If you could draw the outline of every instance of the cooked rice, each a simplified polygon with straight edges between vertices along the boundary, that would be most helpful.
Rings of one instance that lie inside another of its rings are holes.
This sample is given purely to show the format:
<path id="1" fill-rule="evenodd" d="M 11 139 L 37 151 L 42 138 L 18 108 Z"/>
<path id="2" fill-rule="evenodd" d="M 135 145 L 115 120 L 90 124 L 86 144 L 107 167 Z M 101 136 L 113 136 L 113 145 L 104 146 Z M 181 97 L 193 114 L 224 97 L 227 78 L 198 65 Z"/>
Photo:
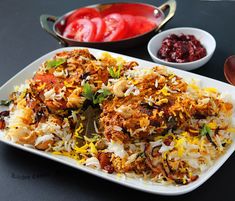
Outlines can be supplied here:
<path id="1" fill-rule="evenodd" d="M 131 177 L 135 176 L 161 183 L 187 184 L 194 181 L 216 161 L 227 150 L 233 139 L 234 128 L 232 116 L 233 106 L 229 97 L 213 88 L 201 88 L 198 80 L 187 82 L 178 76 L 168 71 L 163 67 L 144 68 L 135 62 L 127 62 L 120 58 L 114 58 L 106 52 L 98 59 L 89 53 L 87 49 L 82 49 L 57 53 L 53 59 L 43 63 L 32 79 L 21 85 L 15 87 L 15 91 L 10 96 L 12 103 L 10 107 L 10 116 L 5 118 L 6 125 L 5 134 L 8 139 L 26 146 L 64 156 L 70 157 L 87 166 L 103 170 L 109 173 L 122 173 Z M 91 114 L 86 114 L 87 104 L 94 105 L 84 94 L 84 87 L 88 83 L 96 97 L 105 90 L 111 92 L 94 106 L 100 108 L 99 119 L 89 119 Z M 57 66 L 48 68 L 48 62 L 61 59 L 62 63 Z M 92 132 L 88 130 L 86 125 L 94 127 Z M 110 69 L 116 73 L 116 77 L 111 76 Z"/>

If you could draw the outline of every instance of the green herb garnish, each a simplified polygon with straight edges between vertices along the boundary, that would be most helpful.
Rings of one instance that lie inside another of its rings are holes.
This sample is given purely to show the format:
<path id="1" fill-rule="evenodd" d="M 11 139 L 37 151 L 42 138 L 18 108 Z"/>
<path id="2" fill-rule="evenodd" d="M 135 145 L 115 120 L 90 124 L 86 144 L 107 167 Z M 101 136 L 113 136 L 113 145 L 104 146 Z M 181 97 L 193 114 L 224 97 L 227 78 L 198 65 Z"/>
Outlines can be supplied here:
<path id="1" fill-rule="evenodd" d="M 145 152 L 142 152 L 138 154 L 138 157 L 145 158 L 146 156 L 145 157 Z"/>
<path id="2" fill-rule="evenodd" d="M 122 65 L 119 65 L 117 70 L 114 68 L 113 67 L 109 68 L 109 73 L 112 78 L 118 79 L 120 77 L 120 73 L 121 71 Z"/>
<path id="3" fill-rule="evenodd" d="M 87 99 L 92 101 L 94 105 L 95 104 L 98 104 L 102 102 L 104 99 L 112 93 L 106 89 L 101 89 L 99 90 L 95 93 L 93 93 L 91 86 L 86 82 L 83 87 L 83 96 Z"/>
<path id="4" fill-rule="evenodd" d="M 83 86 L 83 96 L 87 99 L 92 101 L 93 99 L 93 92 L 91 86 L 90 87 L 89 83 L 86 82 Z"/>
<path id="5" fill-rule="evenodd" d="M 9 106 L 12 101 L 10 100 L 1 100 L 0 102 L 0 106 Z"/>
<path id="6" fill-rule="evenodd" d="M 66 59 L 64 58 L 59 58 L 52 60 L 48 60 L 45 65 L 46 65 L 47 70 L 48 69 L 55 68 L 66 62 Z"/>
<path id="7" fill-rule="evenodd" d="M 203 136 L 209 134 L 209 135 L 212 134 L 212 131 L 208 125 L 204 124 L 201 130 L 200 131 L 200 135 Z"/>
<path id="8" fill-rule="evenodd" d="M 94 104 L 98 104 L 105 100 L 105 98 L 111 94 L 111 92 L 109 90 L 105 89 L 101 90 L 103 89 L 99 90 L 98 90 L 93 97 L 93 102 Z"/>
<path id="9" fill-rule="evenodd" d="M 206 138 L 207 138 L 209 142 L 211 142 L 212 145 L 216 148 L 217 148 L 217 146 L 215 142 L 213 140 L 211 136 L 212 132 L 212 131 L 209 127 L 208 125 L 204 124 L 202 129 L 200 131 L 201 136 L 206 136 Z"/>

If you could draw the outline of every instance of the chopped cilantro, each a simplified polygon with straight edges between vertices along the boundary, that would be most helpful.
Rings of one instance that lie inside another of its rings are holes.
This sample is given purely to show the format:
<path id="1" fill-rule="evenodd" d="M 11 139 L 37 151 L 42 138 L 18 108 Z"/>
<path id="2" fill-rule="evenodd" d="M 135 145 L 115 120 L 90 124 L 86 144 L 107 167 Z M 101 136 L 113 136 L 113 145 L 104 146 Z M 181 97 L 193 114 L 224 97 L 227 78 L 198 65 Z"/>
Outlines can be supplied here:
<path id="1" fill-rule="evenodd" d="M 145 158 L 145 152 L 142 152 L 138 154 L 138 157 Z"/>
<path id="2" fill-rule="evenodd" d="M 1 100 L 0 102 L 0 106 L 9 106 L 12 101 L 10 100 Z"/>
<path id="3" fill-rule="evenodd" d="M 106 100 L 104 99 L 112 93 L 106 89 L 101 90 L 103 89 L 99 90 L 98 90 L 93 97 L 93 102 L 94 104 L 98 104 L 102 102 L 104 100 Z"/>
<path id="4" fill-rule="evenodd" d="M 55 68 L 66 62 L 66 59 L 64 58 L 59 58 L 52 60 L 48 60 L 45 65 L 46 65 L 47 70 L 48 69 Z"/>
<path id="5" fill-rule="evenodd" d="M 93 92 L 91 86 L 90 87 L 89 83 L 86 82 L 83 86 L 83 96 L 87 99 L 92 101 L 93 99 Z"/>
<path id="6" fill-rule="evenodd" d="M 203 127 L 200 132 L 201 136 L 206 136 L 209 142 L 211 142 L 212 145 L 216 148 L 217 148 L 217 146 L 215 142 L 213 140 L 211 136 L 212 132 L 212 131 L 208 125 L 204 124 Z"/>
<path id="7" fill-rule="evenodd" d="M 119 65 L 117 70 L 114 68 L 113 67 L 109 68 L 109 73 L 111 77 L 116 79 L 120 77 L 120 73 L 121 71 L 122 65 Z"/>
<path id="8" fill-rule="evenodd" d="M 83 87 L 83 96 L 87 99 L 92 101 L 94 105 L 97 104 L 101 103 L 104 99 L 112 93 L 106 89 L 101 89 L 99 90 L 94 94 L 90 85 L 86 82 Z"/>
<path id="9" fill-rule="evenodd" d="M 212 131 L 208 125 L 204 124 L 201 130 L 200 131 L 201 136 L 203 136 L 209 134 L 209 135 L 212 134 Z"/>

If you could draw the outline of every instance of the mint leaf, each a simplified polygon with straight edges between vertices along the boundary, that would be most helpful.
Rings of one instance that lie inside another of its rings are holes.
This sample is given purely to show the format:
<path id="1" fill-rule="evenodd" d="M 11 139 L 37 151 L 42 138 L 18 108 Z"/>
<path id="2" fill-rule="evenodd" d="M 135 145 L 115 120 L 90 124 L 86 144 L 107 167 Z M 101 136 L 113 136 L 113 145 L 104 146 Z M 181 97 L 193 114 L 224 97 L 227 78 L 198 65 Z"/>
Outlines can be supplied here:
<path id="1" fill-rule="evenodd" d="M 115 73 L 113 68 L 111 68 L 113 67 L 109 68 L 109 73 L 111 77 L 115 78 Z"/>
<path id="2" fill-rule="evenodd" d="M 117 75 L 119 79 L 120 75 L 120 74 L 122 66 L 121 63 L 118 67 Z"/>
<path id="3" fill-rule="evenodd" d="M 93 102 L 94 104 L 98 104 L 105 100 L 107 96 L 108 96 L 112 93 L 108 90 L 106 89 L 101 90 L 103 89 L 100 90 L 99 89 L 93 98 Z"/>
<path id="4" fill-rule="evenodd" d="M 111 92 L 109 90 L 105 89 L 101 89 L 96 92 L 102 94 L 105 96 L 111 95 Z"/>
<path id="5" fill-rule="evenodd" d="M 83 86 L 83 95 L 85 98 L 89 100 L 93 100 L 93 92 L 91 86 L 90 87 L 89 83 L 86 82 Z"/>
<path id="6" fill-rule="evenodd" d="M 202 129 L 200 131 L 201 136 L 206 136 L 206 137 L 211 144 L 216 148 L 217 148 L 217 146 L 215 142 L 213 140 L 211 136 L 212 132 L 212 130 L 208 127 L 210 126 L 208 126 L 205 124 L 204 124 Z"/>
<path id="7" fill-rule="evenodd" d="M 0 102 L 0 106 L 9 106 L 12 101 L 10 100 L 1 100 Z"/>
<path id="8" fill-rule="evenodd" d="M 112 93 L 108 90 L 106 89 L 101 89 L 99 90 L 94 94 L 91 87 L 89 83 L 86 82 L 83 86 L 83 96 L 87 99 L 92 101 L 94 105 L 97 104 L 101 103 L 104 99 Z"/>
<path id="9" fill-rule="evenodd" d="M 209 134 L 209 135 L 212 134 L 212 129 L 211 131 L 210 127 L 205 124 L 204 124 L 201 130 L 200 131 L 200 135 L 203 136 Z"/>
<path id="10" fill-rule="evenodd" d="M 120 77 L 120 73 L 121 71 L 122 65 L 119 65 L 117 70 L 115 71 L 113 67 L 109 68 L 109 73 L 112 78 L 118 79 Z"/>
<path id="11" fill-rule="evenodd" d="M 64 58 L 59 58 L 52 60 L 48 60 L 46 63 L 46 68 L 49 69 L 57 67 L 66 62 L 66 59 Z"/>

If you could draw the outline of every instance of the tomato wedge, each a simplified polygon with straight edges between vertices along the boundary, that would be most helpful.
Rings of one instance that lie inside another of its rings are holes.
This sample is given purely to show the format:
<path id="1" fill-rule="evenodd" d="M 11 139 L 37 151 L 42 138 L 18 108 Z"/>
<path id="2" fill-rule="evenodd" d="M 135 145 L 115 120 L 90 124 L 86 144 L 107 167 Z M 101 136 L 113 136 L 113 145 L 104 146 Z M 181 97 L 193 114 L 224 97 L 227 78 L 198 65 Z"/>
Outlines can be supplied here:
<path id="1" fill-rule="evenodd" d="M 96 28 L 95 26 L 90 20 L 86 19 L 79 19 L 71 23 L 68 26 L 67 25 L 63 34 L 63 36 L 69 38 L 84 42 L 93 41 L 94 41 L 96 32 Z"/>
<path id="2" fill-rule="evenodd" d="M 134 35 L 138 35 L 148 32 L 153 29 L 157 26 L 156 23 L 155 23 L 147 18 L 142 16 L 135 16 L 135 22 L 132 28 L 132 30 L 134 34 Z"/>
<path id="3" fill-rule="evenodd" d="M 114 13 L 109 15 L 108 15 L 103 19 L 106 25 L 106 30 L 104 36 L 104 41 L 113 41 L 121 39 L 125 36 L 126 31 L 125 22 L 123 18 L 120 14 Z"/>
<path id="4" fill-rule="evenodd" d="M 125 38 L 129 38 L 134 36 L 136 35 L 134 31 L 132 30 L 136 22 L 135 21 L 135 17 L 133 15 L 125 14 L 123 15 L 122 16 L 125 22 L 127 27 L 126 34 Z"/>
<path id="5" fill-rule="evenodd" d="M 75 35 L 77 31 L 77 26 L 76 22 L 72 22 L 74 23 L 71 23 L 65 27 L 65 29 L 63 33 L 63 37 L 69 38 L 70 39 L 74 39 Z"/>
<path id="6" fill-rule="evenodd" d="M 106 28 L 106 25 L 102 18 L 98 17 L 91 19 L 91 22 L 95 24 L 96 28 L 96 32 L 94 41 L 101 41 L 103 40 Z"/>
<path id="7" fill-rule="evenodd" d="M 79 9 L 75 11 L 68 17 L 66 24 L 68 25 L 74 21 L 78 19 L 84 19 L 82 18 L 89 19 L 97 17 L 100 17 L 100 13 L 94 8 L 82 8 L 80 9 Z"/>
<path id="8" fill-rule="evenodd" d="M 50 89 L 54 87 L 56 90 L 63 87 L 63 85 L 58 78 L 57 78 L 51 73 L 45 73 L 41 75 L 42 74 L 36 73 L 34 77 L 33 76 L 33 80 L 37 81 L 38 83 L 41 82 L 39 83 L 44 83 L 46 84 L 45 89 L 49 90 Z"/>
<path id="9" fill-rule="evenodd" d="M 53 74 L 49 73 L 42 74 L 42 75 L 38 73 L 36 73 L 33 78 L 33 80 L 39 81 L 43 83 L 45 83 L 49 85 L 51 85 L 49 84 L 53 85 L 57 82 L 56 79 L 56 78 Z"/>
<path id="10" fill-rule="evenodd" d="M 151 30 L 158 25 L 156 25 L 156 24 L 147 18 L 142 16 L 135 16 L 127 14 L 123 14 L 122 16 L 125 22 L 126 22 L 127 28 L 128 32 L 127 30 L 126 38 L 133 37 L 147 32 Z"/>

